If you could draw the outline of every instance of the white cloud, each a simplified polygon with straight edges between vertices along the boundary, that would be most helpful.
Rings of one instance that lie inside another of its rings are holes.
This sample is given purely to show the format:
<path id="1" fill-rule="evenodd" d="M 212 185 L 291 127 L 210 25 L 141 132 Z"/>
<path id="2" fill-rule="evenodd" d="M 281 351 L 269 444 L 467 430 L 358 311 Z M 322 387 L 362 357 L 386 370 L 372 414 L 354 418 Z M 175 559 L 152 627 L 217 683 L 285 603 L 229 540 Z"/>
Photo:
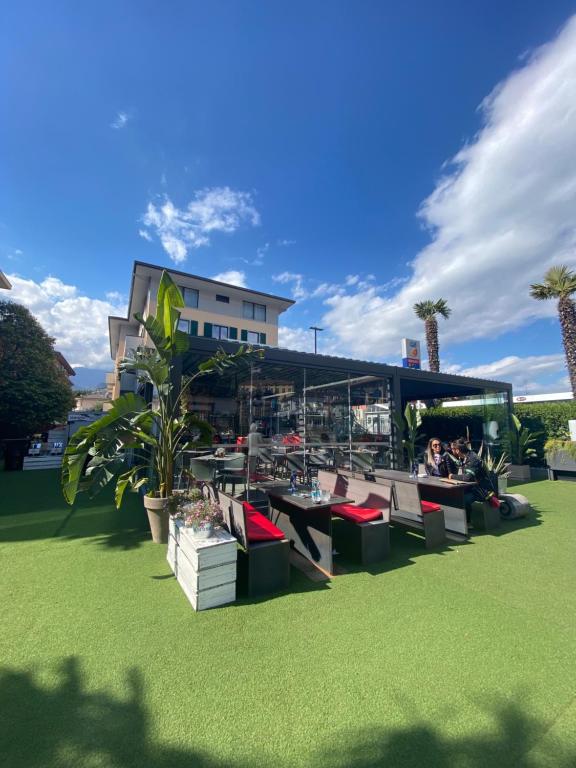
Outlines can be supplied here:
<path id="1" fill-rule="evenodd" d="M 280 239 L 275 243 L 280 247 L 289 247 L 296 244 L 296 240 L 284 239 Z"/>
<path id="2" fill-rule="evenodd" d="M 284 284 L 293 283 L 292 290 L 292 297 L 296 300 L 303 300 L 309 297 L 309 293 L 304 284 L 304 276 L 299 273 L 294 273 L 287 271 L 272 276 L 272 281 Z"/>
<path id="3" fill-rule="evenodd" d="M 246 287 L 246 274 L 242 271 L 234 270 L 230 270 L 218 274 L 213 276 L 212 279 L 240 287 Z"/>
<path id="4" fill-rule="evenodd" d="M 446 372 L 512 383 L 515 392 L 532 392 L 541 393 L 545 392 L 569 390 L 566 375 L 565 354 L 559 354 L 539 355 L 521 357 L 513 355 L 502 358 L 489 363 L 468 367 L 458 365 L 446 366 Z"/>
<path id="5" fill-rule="evenodd" d="M 284 326 L 279 326 L 279 347 L 297 351 L 314 352 L 314 332 L 308 328 L 292 328 Z M 343 356 L 338 340 L 326 332 L 318 332 L 317 337 L 317 348 L 318 354 L 334 356 Z"/>
<path id="6" fill-rule="evenodd" d="M 127 124 L 131 118 L 131 116 L 128 112 L 124 111 L 119 111 L 114 119 L 110 125 L 110 127 L 116 130 L 123 129 Z"/>
<path id="7" fill-rule="evenodd" d="M 191 201 L 182 209 L 177 208 L 167 196 L 156 205 L 150 201 L 141 221 L 147 229 L 140 230 L 140 235 L 146 237 L 143 232 L 150 234 L 148 230 L 155 232 L 169 256 L 176 263 L 181 263 L 186 260 L 189 249 L 194 249 L 210 244 L 210 235 L 214 232 L 233 233 L 243 225 L 257 226 L 260 222 L 260 216 L 254 205 L 250 193 L 232 190 L 227 186 L 196 191 Z"/>
<path id="8" fill-rule="evenodd" d="M 139 229 L 138 232 L 139 236 L 148 241 L 149 242 L 151 242 L 153 238 L 152 237 L 147 231 L 143 229 Z"/>
<path id="9" fill-rule="evenodd" d="M 413 259 L 411 274 L 399 292 L 387 297 L 383 288 L 351 286 L 347 293 L 326 299 L 329 309 L 322 321 L 347 349 L 362 355 L 396 355 L 400 336 L 423 334 L 422 326 L 413 313 L 414 302 L 444 297 L 454 312 L 450 321 L 440 321 L 441 344 L 463 341 L 462 326 L 466 327 L 465 340 L 495 337 L 539 318 L 556 316 L 554 302 L 536 302 L 529 297 L 529 283 L 540 281 L 552 263 L 576 264 L 576 107 L 576 17 L 571 18 L 554 41 L 537 50 L 522 66 L 494 89 L 481 106 L 483 121 L 481 130 L 454 158 L 448 172 L 422 206 L 419 213 L 433 240 Z"/>
<path id="10" fill-rule="evenodd" d="M 55 338 L 55 348 L 61 351 L 72 366 L 98 367 L 111 366 L 108 333 L 108 315 L 126 316 L 127 307 L 119 293 L 109 292 L 105 301 L 80 295 L 76 287 L 64 283 L 58 278 L 48 277 L 40 282 L 22 278 L 16 275 L 8 275 L 13 288 L 6 297 L 27 307 L 40 323 L 47 333 Z"/>

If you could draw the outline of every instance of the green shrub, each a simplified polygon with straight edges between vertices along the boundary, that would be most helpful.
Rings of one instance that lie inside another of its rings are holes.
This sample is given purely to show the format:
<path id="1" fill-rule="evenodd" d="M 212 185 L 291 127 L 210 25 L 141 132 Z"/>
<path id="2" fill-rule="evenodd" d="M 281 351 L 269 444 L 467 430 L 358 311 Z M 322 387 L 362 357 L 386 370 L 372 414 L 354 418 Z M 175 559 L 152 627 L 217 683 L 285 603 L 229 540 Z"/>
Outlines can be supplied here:
<path id="1" fill-rule="evenodd" d="M 568 420 L 576 418 L 576 400 L 545 403 L 514 403 L 514 411 L 524 428 L 533 433 L 540 433 L 531 446 L 535 451 L 535 455 L 528 459 L 528 463 L 535 466 L 544 466 L 546 462 L 544 446 L 547 440 L 552 439 L 569 440 Z M 466 428 L 468 428 L 472 442 L 477 446 L 483 437 L 483 425 L 485 421 L 494 420 L 501 421 L 503 410 L 502 406 L 490 406 L 486 409 L 480 406 L 445 408 L 440 407 L 432 408 L 422 412 L 422 430 L 428 438 L 436 436 L 444 440 L 449 440 L 466 435 Z"/>

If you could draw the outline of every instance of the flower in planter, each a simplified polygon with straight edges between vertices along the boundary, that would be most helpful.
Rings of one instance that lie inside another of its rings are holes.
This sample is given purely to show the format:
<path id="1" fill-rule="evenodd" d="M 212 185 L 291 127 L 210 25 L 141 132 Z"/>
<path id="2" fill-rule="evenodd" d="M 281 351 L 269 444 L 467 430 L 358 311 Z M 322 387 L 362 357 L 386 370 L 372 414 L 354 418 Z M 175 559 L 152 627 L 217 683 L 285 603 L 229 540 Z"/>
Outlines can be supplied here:
<path id="1" fill-rule="evenodd" d="M 220 525 L 223 521 L 223 517 L 221 508 L 216 502 L 210 499 L 203 498 L 194 502 L 190 503 L 183 508 L 184 512 L 184 521 L 186 527 L 196 527 L 208 525 Z"/>
<path id="2" fill-rule="evenodd" d="M 203 498 L 201 490 L 198 488 L 193 487 L 184 493 L 177 496 L 172 514 L 172 518 L 183 520 L 185 519 L 187 510 L 190 505 L 198 502 Z"/>

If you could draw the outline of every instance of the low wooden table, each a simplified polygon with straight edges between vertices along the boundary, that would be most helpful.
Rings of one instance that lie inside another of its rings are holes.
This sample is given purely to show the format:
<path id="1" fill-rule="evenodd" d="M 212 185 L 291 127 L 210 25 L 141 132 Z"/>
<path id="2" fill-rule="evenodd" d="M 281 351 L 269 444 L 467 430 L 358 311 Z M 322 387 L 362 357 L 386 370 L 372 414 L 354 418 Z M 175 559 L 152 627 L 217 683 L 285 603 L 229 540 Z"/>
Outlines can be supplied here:
<path id="1" fill-rule="evenodd" d="M 308 496 L 291 494 L 287 485 L 264 485 L 258 486 L 267 493 L 270 503 L 272 520 L 281 529 L 297 551 L 328 576 L 333 576 L 332 514 L 330 510 L 333 505 L 351 503 L 351 499 L 332 495 L 329 500 L 316 503 Z"/>

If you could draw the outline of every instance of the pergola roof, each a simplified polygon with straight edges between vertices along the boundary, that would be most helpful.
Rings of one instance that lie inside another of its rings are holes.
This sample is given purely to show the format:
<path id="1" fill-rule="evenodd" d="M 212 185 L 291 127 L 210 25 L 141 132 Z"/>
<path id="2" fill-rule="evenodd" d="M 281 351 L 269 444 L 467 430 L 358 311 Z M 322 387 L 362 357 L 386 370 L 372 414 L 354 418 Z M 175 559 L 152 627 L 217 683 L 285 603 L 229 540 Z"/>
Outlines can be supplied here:
<path id="1" fill-rule="evenodd" d="M 326 383 L 337 378 L 339 374 L 344 377 L 351 373 L 354 377 L 372 376 L 379 378 L 389 377 L 396 380 L 403 401 L 436 399 L 477 395 L 487 392 L 505 392 L 512 396 L 512 387 L 510 383 L 464 376 L 410 369 L 374 362 L 302 352 L 279 348 L 262 347 L 265 356 L 253 364 L 259 368 L 258 381 L 272 380 L 280 375 L 286 378 L 297 375 L 304 367 L 313 375 L 307 382 Z M 210 356 L 219 348 L 231 353 L 239 348 L 237 344 L 198 337 L 193 339 L 183 365 L 183 371 L 188 374 L 196 370 L 198 363 Z M 234 372 L 239 381 L 249 378 L 249 367 L 244 366 Z"/>

